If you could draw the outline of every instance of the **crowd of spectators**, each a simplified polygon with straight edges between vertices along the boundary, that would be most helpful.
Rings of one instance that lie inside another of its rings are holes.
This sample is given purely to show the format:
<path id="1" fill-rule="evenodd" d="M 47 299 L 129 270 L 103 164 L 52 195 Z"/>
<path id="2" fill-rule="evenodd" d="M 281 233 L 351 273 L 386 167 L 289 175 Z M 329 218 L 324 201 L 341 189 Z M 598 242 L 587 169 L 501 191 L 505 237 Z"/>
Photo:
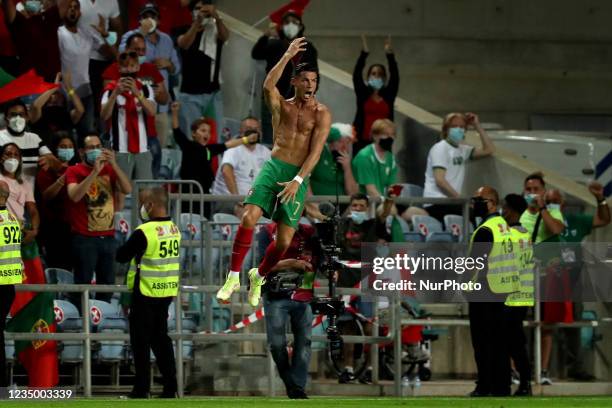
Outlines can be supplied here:
<path id="1" fill-rule="evenodd" d="M 237 135 L 224 141 L 219 137 L 224 123 L 221 71 L 222 53 L 230 34 L 215 6 L 204 0 L 180 0 L 160 2 L 129 0 L 127 26 L 120 14 L 118 0 L 2 0 L 0 15 L 0 68 L 15 76 L 32 70 L 58 87 L 8 103 L 2 109 L 5 125 L 0 131 L 0 178 L 11 188 L 7 206 L 24 226 L 24 250 L 30 258 L 39 258 L 38 244 L 43 265 L 73 270 L 76 283 L 90 283 L 95 276 L 96 283 L 114 283 L 114 214 L 122 208 L 125 195 L 131 193 L 134 180 L 158 178 L 163 149 L 173 148 L 181 151 L 179 178 L 199 182 L 204 192 L 220 195 L 246 195 L 263 164 L 270 159 L 272 139 L 271 115 L 264 102 L 260 114 L 243 118 Z M 391 199 L 398 195 L 398 168 L 392 149 L 398 130 L 392 119 L 399 86 L 399 69 L 389 37 L 383 43 L 388 65 L 371 64 L 363 77 L 370 48 L 365 37 L 352 75 L 357 110 L 352 124 L 334 123 L 320 160 L 312 173 L 309 195 L 352 195 L 352 200 L 341 223 L 339 238 L 345 257 L 358 259 L 361 241 L 396 241 L 394 226 L 385 221 L 390 214 L 398 214 L 410 222 L 412 214 L 428 214 L 440 220 L 447 214 L 462 214 L 461 206 L 430 205 L 420 209 L 395 207 Z M 443 121 L 440 140 L 429 151 L 425 173 L 424 198 L 457 198 L 463 191 L 467 161 L 492 156 L 495 148 L 476 114 L 449 113 Z M 609 224 L 609 212 L 600 211 L 595 217 L 563 215 L 563 198 L 558 192 L 546 191 L 542 176 L 528 178 L 523 189 L 528 205 L 519 222 L 532 231 L 539 216 L 543 219 L 536 234 L 538 241 L 554 236 L 584 237 L 594 228 Z M 287 51 L 290 41 L 306 33 L 301 13 L 288 11 L 278 25 L 272 23 L 252 48 L 252 59 L 265 61 L 267 73 Z M 210 218 L 216 211 L 239 215 L 242 205 L 219 202 L 212 208 L 192 208 Z M 317 49 L 309 39 L 303 52 L 292 61 L 293 68 L 299 63 L 317 64 Z M 287 67 L 277 85 L 282 97 L 292 97 L 292 66 Z M 547 369 L 551 344 L 550 332 L 543 333 L 543 369 Z M 476 130 L 482 144 L 476 148 L 464 142 L 467 129 Z M 369 200 L 384 202 L 374 219 L 368 219 Z M 323 219 L 317 207 L 306 206 L 306 216 Z M 559 321 L 559 311 L 549 306 L 543 315 Z M 604 199 L 600 186 L 594 185 L 590 189 L 600 203 Z M 345 275 L 338 284 L 352 287 L 357 280 Z M 73 256 L 65 256 L 68 241 Z"/>

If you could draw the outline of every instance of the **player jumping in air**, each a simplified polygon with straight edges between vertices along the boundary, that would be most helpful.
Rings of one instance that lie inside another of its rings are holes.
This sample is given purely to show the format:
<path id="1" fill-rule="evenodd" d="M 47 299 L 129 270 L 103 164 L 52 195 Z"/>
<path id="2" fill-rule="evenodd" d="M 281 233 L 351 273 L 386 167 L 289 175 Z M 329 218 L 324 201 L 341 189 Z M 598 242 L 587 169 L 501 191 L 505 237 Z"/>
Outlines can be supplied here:
<path id="1" fill-rule="evenodd" d="M 306 62 L 297 65 L 291 82 L 296 93 L 293 98 L 286 100 L 281 96 L 276 86 L 287 64 L 299 53 L 305 51 L 306 42 L 304 37 L 294 40 L 278 63 L 270 70 L 264 82 L 264 92 L 265 100 L 272 114 L 274 141 L 271 160 L 266 163 L 257 177 L 245 201 L 245 210 L 233 244 L 230 271 L 224 285 L 217 293 L 217 299 L 223 303 L 229 302 L 232 293 L 240 288 L 239 274 L 244 259 L 251 246 L 254 228 L 262 214 L 279 222 L 276 238 L 268 247 L 259 268 L 254 268 L 249 271 L 250 288 L 247 299 L 253 308 L 258 305 L 265 276 L 280 259 L 290 244 L 302 213 L 307 190 L 308 177 L 318 161 L 330 130 L 331 116 L 327 108 L 315 99 L 319 77 L 317 67 Z"/>

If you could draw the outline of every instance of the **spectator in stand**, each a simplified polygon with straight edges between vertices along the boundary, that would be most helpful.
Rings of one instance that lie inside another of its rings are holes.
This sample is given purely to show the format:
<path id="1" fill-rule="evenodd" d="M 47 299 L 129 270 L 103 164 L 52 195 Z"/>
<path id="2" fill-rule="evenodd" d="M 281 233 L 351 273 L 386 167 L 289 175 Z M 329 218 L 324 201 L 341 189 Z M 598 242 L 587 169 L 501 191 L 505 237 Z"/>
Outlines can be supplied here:
<path id="1" fill-rule="evenodd" d="M 154 117 L 156 113 L 156 104 L 152 87 L 141 82 L 136 76 L 140 69 L 137 53 L 130 51 L 119 54 L 119 70 L 121 77 L 117 80 L 111 81 L 105 88 L 102 100 L 100 116 L 102 120 L 109 122 L 112 149 L 117 152 L 117 161 L 120 167 L 130 180 L 145 179 L 152 179 L 152 155 L 148 148 L 148 134 L 147 117 Z"/>
<path id="2" fill-rule="evenodd" d="M 91 134 L 84 138 L 80 154 L 82 162 L 68 168 L 65 174 L 65 181 L 69 203 L 68 209 L 72 235 L 72 259 L 74 263 L 75 284 L 90 284 L 95 270 L 97 284 L 115 284 L 114 263 L 116 247 L 114 225 L 113 225 L 115 209 L 114 198 L 116 193 L 129 194 L 131 190 L 130 180 L 118 165 L 113 151 L 102 148 L 101 140 L 97 135 Z M 109 301 L 112 293 L 99 293 L 95 296 L 99 299 Z"/>
<path id="3" fill-rule="evenodd" d="M 154 63 L 146 62 L 140 62 L 146 60 L 147 48 L 145 38 L 140 32 L 136 32 L 127 37 L 125 53 L 136 52 L 139 61 L 140 67 L 136 77 L 142 84 L 152 86 L 156 102 L 163 105 L 168 103 L 170 99 L 169 93 L 164 82 L 164 78 Z M 157 136 L 156 121 L 156 116 L 146 116 L 146 123 L 149 149 L 153 157 L 153 164 L 152 169 L 154 178 L 157 178 L 161 164 L 161 145 Z M 111 81 L 120 79 L 119 65 L 117 62 L 108 67 L 103 75 L 106 87 Z"/>
<path id="4" fill-rule="evenodd" d="M 55 0 L 29 0 L 16 6 L 15 0 L 3 0 L 4 16 L 15 45 L 20 64 L 20 72 L 25 73 L 32 68 L 47 81 L 52 82 L 60 68 L 60 60 L 57 30 L 65 13 L 65 6 L 63 1 L 58 2 L 58 7 Z"/>
<path id="5" fill-rule="evenodd" d="M 16 48 L 10 32 L 8 28 L 3 7 L 0 7 L 0 67 L 12 76 L 18 76 L 19 72 L 19 61 L 16 54 Z"/>
<path id="6" fill-rule="evenodd" d="M 274 23 L 270 23 L 269 27 L 253 47 L 251 56 L 254 60 L 266 60 L 266 73 L 268 73 L 278 62 L 288 49 L 290 42 L 296 38 L 304 36 L 305 27 L 303 23 L 301 14 L 293 10 L 290 10 L 282 16 L 281 27 Z M 293 64 L 288 64 L 283 73 L 276 86 L 281 94 L 286 100 L 293 96 L 294 89 L 290 82 L 292 77 L 294 68 L 299 63 L 310 63 L 316 67 L 318 55 L 317 50 L 311 42 L 306 41 L 306 50 L 295 57 Z M 261 113 L 263 133 L 263 143 L 269 145 L 273 145 L 272 132 L 271 114 L 262 98 L 262 109 Z"/>
<path id="7" fill-rule="evenodd" d="M 214 172 L 211 166 L 211 161 L 213 157 L 224 152 L 229 149 L 243 145 L 255 144 L 259 139 L 259 134 L 255 133 L 236 139 L 232 139 L 224 143 L 208 144 L 211 137 L 211 127 L 210 120 L 205 118 L 196 119 L 191 126 L 191 134 L 192 140 L 189 140 L 180 128 L 180 110 L 182 109 L 178 101 L 171 104 L 173 134 L 176 142 L 182 151 L 182 159 L 180 173 L 181 180 L 193 180 L 198 182 L 202 187 L 204 194 L 209 193 L 213 183 L 215 176 Z M 205 216 L 210 217 L 210 210 L 208 206 L 205 209 Z M 189 192 L 189 186 L 183 185 L 183 192 Z M 194 206 L 194 211 L 200 212 L 199 206 Z"/>
<path id="8" fill-rule="evenodd" d="M 160 14 L 164 16 L 163 20 L 160 19 L 158 29 L 162 32 L 170 34 L 175 40 L 182 30 L 186 31 L 192 23 L 192 15 L 189 9 L 190 0 L 164 0 L 156 3 Z M 128 4 L 128 24 L 130 28 L 135 28 L 139 26 L 140 12 L 145 4 L 152 2 L 149 0 L 130 0 Z"/>
<path id="9" fill-rule="evenodd" d="M 100 44 L 105 41 L 111 47 L 115 46 L 123 31 L 119 7 L 118 0 L 80 0 L 81 8 L 81 16 L 78 23 L 79 29 L 90 33 L 90 37 L 95 38 L 96 42 Z M 91 49 L 89 56 L 89 75 L 96 115 L 96 119 L 99 112 L 99 106 L 97 102 L 100 101 L 103 89 L 103 82 L 102 75 L 106 68 L 115 61 L 115 55 L 106 55 L 102 53 L 95 47 Z M 98 29 L 104 27 L 104 32 L 109 34 L 104 41 Z"/>
<path id="10" fill-rule="evenodd" d="M 353 123 L 357 133 L 357 141 L 354 147 L 354 155 L 372 141 L 371 129 L 374 122 L 378 119 L 388 119 L 392 121 L 394 117 L 394 102 L 397 96 L 399 85 L 399 75 L 398 66 L 392 49 L 390 36 L 385 40 L 384 48 L 389 68 L 389 76 L 384 65 L 380 64 L 374 64 L 369 67 L 367 72 L 366 81 L 363 80 L 363 72 L 369 52 L 366 37 L 362 34 L 362 51 L 358 59 L 353 72 L 353 84 L 356 96 L 357 108 L 356 115 Z"/>
<path id="11" fill-rule="evenodd" d="M 36 240 L 40 226 L 40 217 L 34 197 L 34 189 L 32 183 L 22 176 L 23 165 L 21 149 L 14 143 L 7 143 L 0 150 L 0 180 L 8 184 L 10 191 L 6 204 L 7 208 L 19 221 L 21 229 L 21 257 L 24 264 L 23 276 L 43 276 L 43 269 Z"/>
<path id="12" fill-rule="evenodd" d="M 552 242 L 565 231 L 565 226 L 563 216 L 559 208 L 552 207 L 548 208 L 545 201 L 546 187 L 542 173 L 535 173 L 527 176 L 524 182 L 524 195 L 528 206 L 526 211 L 521 215 L 520 223 L 531 235 L 533 244 L 536 245 L 544 241 Z M 542 320 L 547 323 L 568 322 L 573 322 L 573 316 L 570 309 L 566 308 L 564 302 L 542 302 Z M 542 362 L 541 385 L 552 385 L 548 372 L 553 339 L 553 331 L 549 328 L 542 328 Z"/>
<path id="13" fill-rule="evenodd" d="M 339 224 L 337 232 L 337 242 L 341 252 L 340 260 L 357 261 L 361 259 L 361 249 L 362 243 L 391 242 L 391 237 L 387 231 L 385 221 L 394 206 L 393 198 L 385 198 L 382 210 L 375 219 L 368 218 L 369 200 L 365 194 L 358 193 L 351 196 L 349 214 L 342 218 Z M 360 287 L 361 278 L 361 269 L 345 268 L 338 273 L 337 287 L 353 288 Z M 343 352 L 345 368 L 339 378 L 339 383 L 352 383 L 356 379 L 353 372 L 354 345 L 345 344 Z M 360 297 L 356 297 L 351 304 L 360 313 L 369 318 L 373 317 L 372 302 L 364 302 Z M 363 384 L 372 383 L 372 369 L 370 365 L 358 380 Z M 371 330 L 371 324 L 366 324 L 365 330 L 370 336 Z M 349 334 L 346 327 L 343 332 L 341 325 L 341 332 Z M 369 359 L 369 352 L 367 358 Z"/>
<path id="14" fill-rule="evenodd" d="M 47 267 L 54 267 L 61 268 L 71 271 L 73 267 L 72 257 L 66 255 L 66 243 L 71 241 L 70 214 L 66 209 L 69 205 L 66 187 L 66 179 L 65 174 L 68 167 L 76 162 L 75 145 L 72 137 L 66 132 L 57 132 L 50 144 L 52 151 L 63 165 L 56 171 L 50 169 L 38 171 L 36 178 L 36 186 L 41 195 L 41 225 L 39 237 Z"/>
<path id="15" fill-rule="evenodd" d="M 351 166 L 353 134 L 353 129 L 350 124 L 334 123 L 331 127 L 327 142 L 321 154 L 319 161 L 313 170 L 311 174 L 309 187 L 312 191 L 312 195 L 352 195 L 358 192 L 359 188 L 355 180 Z"/>
<path id="16" fill-rule="evenodd" d="M 229 32 L 218 14 L 214 5 L 210 4 L 205 0 L 191 0 L 190 5 L 193 15 L 193 23 L 187 32 L 178 38 L 178 45 L 180 49 L 183 66 L 182 82 L 178 99 L 182 104 L 180 123 L 183 134 L 189 134 L 188 130 L 192 123 L 203 115 L 212 107 L 214 108 L 214 119 L 217 126 L 221 127 L 223 122 L 223 102 L 219 79 L 221 68 L 221 61 L 222 49 L 229 36 Z"/>
<path id="17" fill-rule="evenodd" d="M 579 298 L 582 294 L 579 290 L 580 285 L 575 282 L 580 278 L 583 266 L 583 255 L 580 243 L 596 229 L 608 226 L 611 220 L 610 208 L 606 200 L 603 186 L 599 183 L 594 181 L 588 184 L 588 189 L 595 199 L 597 203 L 595 214 L 565 212 L 565 201 L 561 192 L 556 189 L 548 190 L 546 194 L 546 203 L 549 210 L 561 210 L 564 218 L 566 227 L 561 235 L 562 241 L 572 244 L 565 249 L 574 251 L 576 263 L 570 270 L 570 285 L 574 288 L 573 292 L 574 298 Z M 585 381 L 592 381 L 596 377 L 586 371 L 583 365 L 584 359 L 583 348 L 580 344 L 580 332 L 574 329 L 567 329 L 565 333 L 569 350 L 568 354 L 571 358 L 568 371 L 568 376 L 576 380 Z M 583 307 L 582 303 L 573 303 L 573 315 L 582 317 Z"/>
<path id="18" fill-rule="evenodd" d="M 221 195 L 247 195 L 255 178 L 259 173 L 265 162 L 271 158 L 271 151 L 263 145 L 258 142 L 238 146 L 227 150 L 223 156 L 220 168 L 217 172 L 212 189 L 212 194 Z M 253 135 L 257 135 L 259 140 L 261 137 L 261 128 L 259 120 L 253 117 L 247 117 L 241 121 L 240 128 L 240 134 L 235 138 L 239 139 Z M 217 212 L 223 212 L 237 214 L 241 213 L 242 207 L 242 203 L 220 203 L 214 207 Z"/>
<path id="19" fill-rule="evenodd" d="M 372 143 L 361 150 L 354 158 L 352 162 L 352 168 L 355 179 L 359 185 L 360 192 L 367 194 L 370 199 L 377 199 L 384 196 L 390 186 L 395 184 L 397 173 L 397 167 L 394 156 L 392 152 L 392 148 L 395 136 L 395 125 L 388 119 L 377 119 L 372 126 Z"/>
<path id="20" fill-rule="evenodd" d="M 54 88 L 43 93 L 35 99 L 31 106 L 30 113 L 30 121 L 32 130 L 39 135 L 44 144 L 49 144 L 53 136 L 56 132 L 63 131 L 73 135 L 76 130 L 75 126 L 79 123 L 85 111 L 84 107 L 79 96 L 75 91 L 72 85 L 71 75 L 67 71 L 66 73 L 57 75 L 55 84 L 63 83 L 63 89 Z M 67 99 L 67 95 L 70 100 L 70 107 Z"/>
<path id="21" fill-rule="evenodd" d="M 149 2 L 144 5 L 139 14 L 139 28 L 125 33 L 120 44 L 120 52 L 126 48 L 127 39 L 133 34 L 139 33 L 144 36 L 146 53 L 143 59 L 139 56 L 141 64 L 146 62 L 155 64 L 164 79 L 164 88 L 170 91 L 170 76 L 175 76 L 180 73 L 181 65 L 172 38 L 167 34 L 160 31 L 160 24 L 161 18 L 158 7 L 153 3 Z M 166 142 L 169 130 L 168 121 L 168 99 L 164 103 L 158 102 L 158 112 L 155 119 L 157 137 L 162 147 L 166 147 Z"/>
<path id="22" fill-rule="evenodd" d="M 71 74 L 73 92 L 81 99 L 85 112 L 79 125 L 79 133 L 84 135 L 94 129 L 94 100 L 92 96 L 89 73 L 89 56 L 93 50 L 97 50 L 100 54 L 110 58 L 115 57 L 115 49 L 106 43 L 109 35 L 102 18 L 93 28 L 99 36 L 92 36 L 90 30 L 84 30 L 77 25 L 82 15 L 79 0 L 67 0 L 68 7 L 63 20 L 64 24 L 58 30 L 58 35 L 62 72 Z"/>
<path id="23" fill-rule="evenodd" d="M 34 179 L 39 165 L 42 169 L 50 167 L 56 170 L 61 164 L 51 153 L 49 149 L 37 134 L 25 131 L 28 120 L 28 111 L 26 106 L 21 100 L 14 100 L 5 105 L 4 111 L 7 128 L 0 131 L 0 147 L 9 143 L 13 143 L 17 145 L 23 154 L 23 178 L 30 186 L 34 186 Z"/>
<path id="24" fill-rule="evenodd" d="M 444 118 L 440 141 L 433 145 L 428 154 L 425 176 L 425 183 L 423 196 L 427 198 L 455 198 L 460 197 L 463 187 L 465 176 L 465 168 L 467 160 L 475 160 L 490 156 L 494 153 L 495 149 L 493 142 L 480 124 L 479 117 L 475 114 L 450 113 Z M 462 215 L 462 205 L 450 205 L 438 204 L 424 206 L 429 215 L 443 222 L 443 217 L 448 214 Z M 471 125 L 477 131 L 481 139 L 482 147 L 478 148 L 464 143 L 465 133 Z"/>

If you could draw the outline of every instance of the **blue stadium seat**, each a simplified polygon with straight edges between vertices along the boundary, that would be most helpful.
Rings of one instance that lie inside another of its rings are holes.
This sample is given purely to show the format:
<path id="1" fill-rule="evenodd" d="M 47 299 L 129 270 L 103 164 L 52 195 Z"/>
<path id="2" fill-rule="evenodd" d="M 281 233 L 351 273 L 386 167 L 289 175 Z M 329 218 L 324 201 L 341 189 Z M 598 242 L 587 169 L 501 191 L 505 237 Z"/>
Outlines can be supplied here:
<path id="1" fill-rule="evenodd" d="M 451 233 L 455 241 L 460 241 L 463 237 L 464 233 L 463 228 L 463 224 L 464 220 L 463 216 L 457 215 L 445 215 L 444 218 L 444 222 L 445 230 Z M 475 231 L 471 222 L 468 223 L 469 228 L 468 233 L 470 235 Z"/>
<path id="2" fill-rule="evenodd" d="M 125 243 L 132 232 L 131 219 L 131 212 L 127 210 L 123 210 L 115 213 L 114 218 L 115 238 L 120 246 Z"/>
<path id="3" fill-rule="evenodd" d="M 169 149 L 163 148 L 162 153 L 161 164 L 159 176 L 160 179 L 170 180 L 174 180 L 179 179 L 180 165 L 182 158 L 182 151 L 179 149 Z"/>
<path id="4" fill-rule="evenodd" d="M 197 327 L 194 321 L 190 319 L 185 317 L 181 311 L 181 317 L 182 333 L 192 333 L 196 332 Z M 176 303 L 172 302 L 169 307 L 168 312 L 168 328 L 169 332 L 176 332 L 176 315 L 175 304 Z M 193 356 L 193 341 L 189 340 L 183 340 L 182 344 L 183 346 L 183 357 L 186 359 L 191 359 Z M 176 351 L 176 345 L 175 348 Z"/>
<path id="5" fill-rule="evenodd" d="M 438 220 L 432 217 L 423 215 L 414 215 L 412 218 L 412 222 L 415 230 L 425 237 L 425 242 L 453 242 L 452 233 L 443 231 L 442 224 Z"/>
<path id="6" fill-rule="evenodd" d="M 59 332 L 65 332 L 69 333 L 82 332 L 83 323 L 78 310 L 72 303 L 62 300 L 54 300 L 54 306 L 55 320 Z M 60 361 L 63 363 L 80 363 L 83 359 L 83 343 L 80 341 L 62 341 L 60 344 Z"/>
<path id="7" fill-rule="evenodd" d="M 402 183 L 402 190 L 400 194 L 400 197 L 423 197 L 423 191 L 424 191 L 423 187 L 422 187 L 418 185 L 408 183 L 404 183 L 403 185 Z"/>
<path id="8" fill-rule="evenodd" d="M 119 306 L 117 305 L 97 300 L 90 300 L 90 316 L 91 330 L 100 333 L 128 333 L 128 323 Z M 125 342 L 121 340 L 104 340 L 100 342 L 100 348 L 97 355 L 98 359 L 103 362 L 118 362 L 125 358 Z"/>
<path id="9" fill-rule="evenodd" d="M 59 268 L 46 268 L 44 274 L 45 272 L 45 277 L 46 283 L 51 284 L 74 284 L 74 274 L 67 270 Z M 65 300 L 69 298 L 69 294 L 64 292 L 59 292 L 55 294 L 55 298 Z"/>

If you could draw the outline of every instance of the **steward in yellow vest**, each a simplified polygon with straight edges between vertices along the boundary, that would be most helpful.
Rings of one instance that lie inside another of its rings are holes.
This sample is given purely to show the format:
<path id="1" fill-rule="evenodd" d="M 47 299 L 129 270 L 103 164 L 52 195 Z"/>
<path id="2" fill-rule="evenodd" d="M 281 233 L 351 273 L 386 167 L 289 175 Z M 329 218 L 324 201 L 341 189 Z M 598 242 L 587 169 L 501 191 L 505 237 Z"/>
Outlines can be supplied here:
<path id="1" fill-rule="evenodd" d="M 489 293 L 485 290 L 480 291 L 484 293 L 473 293 L 470 297 L 481 301 L 469 301 L 469 313 L 471 337 L 478 372 L 476 386 L 470 396 L 510 396 L 510 383 L 507 376 L 510 371 L 510 355 L 505 321 L 506 307 L 504 306 L 505 294 L 517 291 L 513 287 L 518 281 L 517 271 L 512 250 L 511 233 L 506 221 L 500 216 L 497 210 L 499 199 L 497 191 L 491 187 L 485 186 L 478 189 L 472 199 L 473 214 L 482 220 L 470 240 L 470 257 L 474 258 L 483 257 L 487 259 L 486 268 L 477 272 L 475 280 L 481 282 L 484 290 L 487 285 Z"/>
<path id="2" fill-rule="evenodd" d="M 520 383 L 515 396 L 532 396 L 531 380 L 531 366 L 527 350 L 527 340 L 523 323 L 527 316 L 528 308 L 534 305 L 534 274 L 533 251 L 530 232 L 520 224 L 519 220 L 527 208 L 527 203 L 523 196 L 516 194 L 509 194 L 504 199 L 502 215 L 510 226 L 520 280 L 519 292 L 509 294 L 505 302 L 507 313 L 508 340 L 509 342 L 510 354 L 520 378 Z"/>
<path id="3" fill-rule="evenodd" d="M 23 266 L 21 255 L 21 232 L 19 223 L 15 216 L 8 211 L 6 207 L 6 202 L 10 193 L 9 185 L 5 181 L 0 181 L 0 372 L 0 387 L 8 387 L 8 382 L 6 376 L 7 369 L 6 364 L 4 333 L 6 320 L 15 296 L 15 284 L 22 284 Z"/>
<path id="4" fill-rule="evenodd" d="M 177 384 L 173 344 L 168 335 L 168 308 L 178 292 L 180 273 L 179 255 L 181 242 L 180 230 L 169 217 L 167 211 L 169 198 L 167 192 L 162 188 L 154 188 L 140 192 L 140 215 L 144 223 L 137 228 L 125 244 L 117 252 L 117 261 L 122 263 L 131 262 L 127 278 L 127 287 L 133 291 L 129 315 L 130 329 L 130 340 L 134 358 L 135 370 L 135 384 L 129 396 L 133 398 L 148 398 L 150 390 L 150 350 L 154 353 L 158 367 L 163 378 L 163 390 L 161 398 L 175 398 L 177 391 Z"/>

